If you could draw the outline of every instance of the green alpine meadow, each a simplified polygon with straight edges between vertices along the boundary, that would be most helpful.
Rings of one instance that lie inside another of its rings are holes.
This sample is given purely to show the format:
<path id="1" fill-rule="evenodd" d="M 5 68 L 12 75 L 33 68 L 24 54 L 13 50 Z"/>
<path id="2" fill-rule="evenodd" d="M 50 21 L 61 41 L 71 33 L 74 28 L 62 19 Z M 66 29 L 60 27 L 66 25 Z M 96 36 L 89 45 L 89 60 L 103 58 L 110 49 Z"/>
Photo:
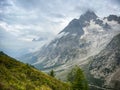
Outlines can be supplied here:
<path id="1" fill-rule="evenodd" d="M 85 79 L 83 74 L 81 70 L 78 68 L 76 69 L 79 69 L 72 74 L 74 74 L 77 76 L 71 76 L 76 78 L 75 79 L 74 81 L 72 78 L 70 78 L 68 79 L 72 82 L 71 83 L 63 82 L 59 80 L 58 80 L 52 76 L 49 75 L 40 71 L 41 70 L 38 70 L 34 67 L 28 64 L 25 64 L 16 60 L 17 59 L 12 58 L 4 53 L 4 52 L 1 51 L 0 54 L 0 90 L 77 90 L 77 88 L 79 89 L 79 84 L 82 88 L 80 90 L 88 90 L 88 86 L 85 84 L 88 84 L 83 81 L 86 81 L 81 79 Z M 70 75 L 69 73 L 69 75 L 68 78 Z"/>

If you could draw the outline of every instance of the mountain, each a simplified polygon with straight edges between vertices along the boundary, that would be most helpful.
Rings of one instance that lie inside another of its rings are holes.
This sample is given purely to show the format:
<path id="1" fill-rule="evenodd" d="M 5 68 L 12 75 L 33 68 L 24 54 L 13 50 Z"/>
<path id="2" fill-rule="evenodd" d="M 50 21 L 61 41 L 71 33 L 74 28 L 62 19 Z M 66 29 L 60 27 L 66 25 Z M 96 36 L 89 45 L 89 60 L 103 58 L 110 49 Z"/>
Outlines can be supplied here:
<path id="1" fill-rule="evenodd" d="M 120 17 L 118 17 L 115 15 L 109 15 L 111 16 L 107 17 L 108 21 L 113 21 L 113 20 L 118 22 L 120 25 Z"/>
<path id="2" fill-rule="evenodd" d="M 24 60 L 33 65 L 37 68 L 47 71 L 48 70 L 54 68 L 55 70 L 60 72 L 65 70 L 72 66 L 77 65 L 75 64 L 81 65 L 85 64 L 89 62 L 90 61 L 86 59 L 97 54 L 103 49 L 105 48 L 105 47 L 116 34 L 120 32 L 120 26 L 119 22 L 120 18 L 118 16 L 114 15 L 112 15 L 114 17 L 109 16 L 105 18 L 100 18 L 92 11 L 87 11 L 87 12 L 81 15 L 79 19 L 74 19 L 59 33 L 56 36 L 51 42 L 46 44 L 39 50 L 33 53 L 28 53 L 30 54 L 25 55 L 21 58 L 24 62 Z M 116 18 L 117 16 L 117 20 Z"/>
<path id="3" fill-rule="evenodd" d="M 69 86 L 67 84 L 63 83 L 60 81 L 52 77 L 51 77 L 44 73 L 34 68 L 34 67 L 27 64 L 24 64 L 10 57 L 4 53 L 2 52 L 0 52 L 0 90 L 70 90 Z"/>
<path id="4" fill-rule="evenodd" d="M 113 90 L 120 90 L 120 34 L 116 35 L 118 36 L 115 36 L 105 48 L 105 49 L 102 50 L 98 55 L 94 56 L 94 57 L 91 63 L 89 68 L 90 72 L 95 78 L 102 79 L 104 80 L 104 87 L 111 88 Z"/>

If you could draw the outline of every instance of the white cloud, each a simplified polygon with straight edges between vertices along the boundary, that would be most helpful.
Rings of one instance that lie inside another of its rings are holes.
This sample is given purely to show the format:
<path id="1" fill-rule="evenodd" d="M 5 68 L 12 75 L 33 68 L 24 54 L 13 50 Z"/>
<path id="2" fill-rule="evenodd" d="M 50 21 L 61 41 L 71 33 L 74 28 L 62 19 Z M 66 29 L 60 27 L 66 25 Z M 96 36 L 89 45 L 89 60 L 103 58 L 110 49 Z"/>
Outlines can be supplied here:
<path id="1" fill-rule="evenodd" d="M 102 17 L 110 14 L 115 14 L 120 15 L 120 5 L 118 4 L 119 0 L 114 0 L 116 1 L 110 0 L 90 0 L 92 1 L 86 0 L 36 0 L 0 0 L 0 29 L 4 29 L 5 33 L 1 36 L 5 36 L 4 38 L 0 38 L 0 41 L 4 41 L 4 39 L 8 38 L 5 42 L 1 42 L 7 47 L 11 47 L 9 45 L 11 42 L 13 46 L 16 47 L 21 43 L 21 41 L 28 43 L 29 42 L 34 38 L 42 37 L 51 38 L 58 33 L 74 18 L 79 18 L 80 15 L 88 9 L 92 9 L 93 10 L 99 15 Z M 17 44 L 11 41 L 15 38 Z M 22 47 L 24 47 L 24 45 L 19 46 Z M 9 41 L 9 37 L 10 38 L 12 39 Z M 10 43 L 5 43 L 7 42 L 7 41 Z"/>

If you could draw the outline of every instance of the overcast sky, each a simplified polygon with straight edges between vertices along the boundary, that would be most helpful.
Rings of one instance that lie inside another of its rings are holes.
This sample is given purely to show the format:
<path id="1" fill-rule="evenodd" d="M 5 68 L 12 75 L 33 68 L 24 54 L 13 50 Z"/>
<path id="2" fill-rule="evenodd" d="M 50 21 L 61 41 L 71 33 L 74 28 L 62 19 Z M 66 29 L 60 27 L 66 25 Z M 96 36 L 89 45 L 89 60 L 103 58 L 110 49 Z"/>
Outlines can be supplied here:
<path id="1" fill-rule="evenodd" d="M 89 9 L 92 10 L 100 17 L 108 16 L 109 14 L 113 14 L 120 15 L 120 0 L 0 0 L 0 47 L 1 45 L 0 49 L 5 50 L 2 48 L 9 49 L 7 48 L 11 49 L 18 50 L 24 47 L 23 43 L 31 42 L 33 38 L 37 38 L 41 37 L 46 39 L 52 37 L 58 33 L 74 18 L 79 18 L 79 16 L 87 10 Z"/>

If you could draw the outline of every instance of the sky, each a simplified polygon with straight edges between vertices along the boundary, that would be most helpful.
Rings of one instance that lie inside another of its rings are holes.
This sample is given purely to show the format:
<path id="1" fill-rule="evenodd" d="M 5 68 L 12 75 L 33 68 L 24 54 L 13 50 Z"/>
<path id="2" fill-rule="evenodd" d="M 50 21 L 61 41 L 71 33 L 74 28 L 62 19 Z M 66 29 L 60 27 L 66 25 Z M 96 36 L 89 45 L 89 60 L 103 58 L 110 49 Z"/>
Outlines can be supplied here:
<path id="1" fill-rule="evenodd" d="M 88 9 L 94 11 L 99 17 L 103 17 L 107 16 L 111 14 L 115 14 L 119 16 L 120 16 L 120 0 L 0 0 L 0 50 L 4 51 L 5 52 L 14 57 L 16 57 L 26 53 L 35 51 L 39 49 L 43 44 L 48 42 L 50 40 L 56 35 L 63 29 L 67 26 L 70 21 L 75 18 L 79 18 L 81 14 L 85 13 Z M 40 41 L 33 41 L 33 39 L 38 39 L 41 38 Z"/>

